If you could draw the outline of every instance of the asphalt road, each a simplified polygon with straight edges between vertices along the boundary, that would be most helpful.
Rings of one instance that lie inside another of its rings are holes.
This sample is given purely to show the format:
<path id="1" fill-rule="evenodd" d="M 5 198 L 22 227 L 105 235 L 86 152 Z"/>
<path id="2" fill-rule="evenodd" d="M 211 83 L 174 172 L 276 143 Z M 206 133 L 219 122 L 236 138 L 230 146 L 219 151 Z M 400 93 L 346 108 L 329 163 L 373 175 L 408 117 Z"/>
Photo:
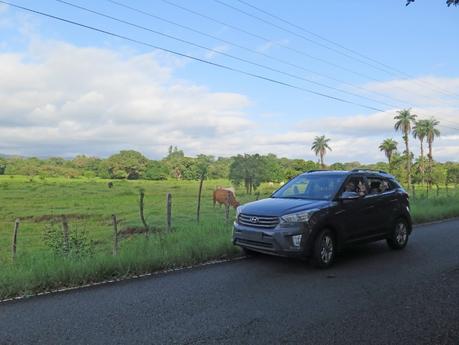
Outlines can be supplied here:
<path id="1" fill-rule="evenodd" d="M 406 249 L 400 252 L 390 251 L 383 242 L 368 245 L 347 250 L 332 269 L 324 271 L 316 270 L 299 261 L 264 256 L 186 270 L 146 278 L 0 304 L 0 344 L 341 344 L 459 344 L 459 220 L 416 228 Z"/>

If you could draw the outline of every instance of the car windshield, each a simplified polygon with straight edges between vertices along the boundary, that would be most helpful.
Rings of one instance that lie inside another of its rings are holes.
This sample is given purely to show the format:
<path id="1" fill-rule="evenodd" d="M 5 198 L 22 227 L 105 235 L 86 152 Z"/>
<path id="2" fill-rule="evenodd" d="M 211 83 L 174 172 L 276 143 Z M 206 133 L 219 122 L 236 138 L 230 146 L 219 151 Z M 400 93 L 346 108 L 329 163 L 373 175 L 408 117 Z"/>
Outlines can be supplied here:
<path id="1" fill-rule="evenodd" d="M 272 195 L 273 198 L 309 199 L 320 200 L 330 200 L 337 192 L 341 186 L 345 177 L 344 175 L 330 175 L 308 174 L 306 175 L 301 175 L 291 180 Z"/>

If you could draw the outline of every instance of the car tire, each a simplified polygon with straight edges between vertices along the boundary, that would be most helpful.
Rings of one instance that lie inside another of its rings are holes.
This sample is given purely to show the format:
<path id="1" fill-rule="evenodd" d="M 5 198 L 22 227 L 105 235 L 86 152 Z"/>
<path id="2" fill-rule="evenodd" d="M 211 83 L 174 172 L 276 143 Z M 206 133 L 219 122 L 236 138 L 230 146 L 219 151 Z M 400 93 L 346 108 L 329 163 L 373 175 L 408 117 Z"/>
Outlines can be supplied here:
<path id="1" fill-rule="evenodd" d="M 312 258 L 312 263 L 315 267 L 323 269 L 330 267 L 333 263 L 336 255 L 337 249 L 337 245 L 334 234 L 331 230 L 327 229 L 322 229 L 317 235 L 314 242 L 313 249 Z"/>
<path id="2" fill-rule="evenodd" d="M 394 250 L 400 250 L 405 248 L 408 242 L 409 236 L 409 232 L 407 222 L 403 219 L 399 219 L 395 224 L 392 232 L 390 237 L 388 238 L 387 239 L 387 243 L 390 248 Z"/>

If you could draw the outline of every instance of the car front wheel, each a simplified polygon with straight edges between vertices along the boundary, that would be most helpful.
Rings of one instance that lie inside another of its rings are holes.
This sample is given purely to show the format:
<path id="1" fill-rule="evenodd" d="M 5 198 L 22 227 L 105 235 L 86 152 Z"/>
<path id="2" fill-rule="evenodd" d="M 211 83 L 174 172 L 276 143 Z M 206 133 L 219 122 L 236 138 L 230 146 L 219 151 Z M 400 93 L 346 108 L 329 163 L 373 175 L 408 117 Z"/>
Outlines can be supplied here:
<path id="1" fill-rule="evenodd" d="M 409 234 L 409 232 L 407 224 L 403 219 L 401 219 L 397 221 L 393 231 L 391 235 L 387 240 L 387 243 L 390 248 L 395 250 L 399 250 L 405 248 L 408 242 Z"/>
<path id="2" fill-rule="evenodd" d="M 312 260 L 313 265 L 318 268 L 327 268 L 331 266 L 335 258 L 337 248 L 335 238 L 332 232 L 328 229 L 323 229 L 317 236 L 314 243 L 314 247 L 313 251 Z"/>

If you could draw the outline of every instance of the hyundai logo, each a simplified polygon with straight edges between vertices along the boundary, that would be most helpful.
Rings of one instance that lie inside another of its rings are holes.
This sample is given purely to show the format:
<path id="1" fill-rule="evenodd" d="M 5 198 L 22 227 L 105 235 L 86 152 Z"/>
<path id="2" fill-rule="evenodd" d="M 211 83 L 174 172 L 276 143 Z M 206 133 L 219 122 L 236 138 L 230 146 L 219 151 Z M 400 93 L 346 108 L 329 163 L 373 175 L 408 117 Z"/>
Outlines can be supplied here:
<path id="1" fill-rule="evenodd" d="M 259 218 L 257 217 L 251 217 L 250 222 L 255 224 L 259 222 Z"/>

